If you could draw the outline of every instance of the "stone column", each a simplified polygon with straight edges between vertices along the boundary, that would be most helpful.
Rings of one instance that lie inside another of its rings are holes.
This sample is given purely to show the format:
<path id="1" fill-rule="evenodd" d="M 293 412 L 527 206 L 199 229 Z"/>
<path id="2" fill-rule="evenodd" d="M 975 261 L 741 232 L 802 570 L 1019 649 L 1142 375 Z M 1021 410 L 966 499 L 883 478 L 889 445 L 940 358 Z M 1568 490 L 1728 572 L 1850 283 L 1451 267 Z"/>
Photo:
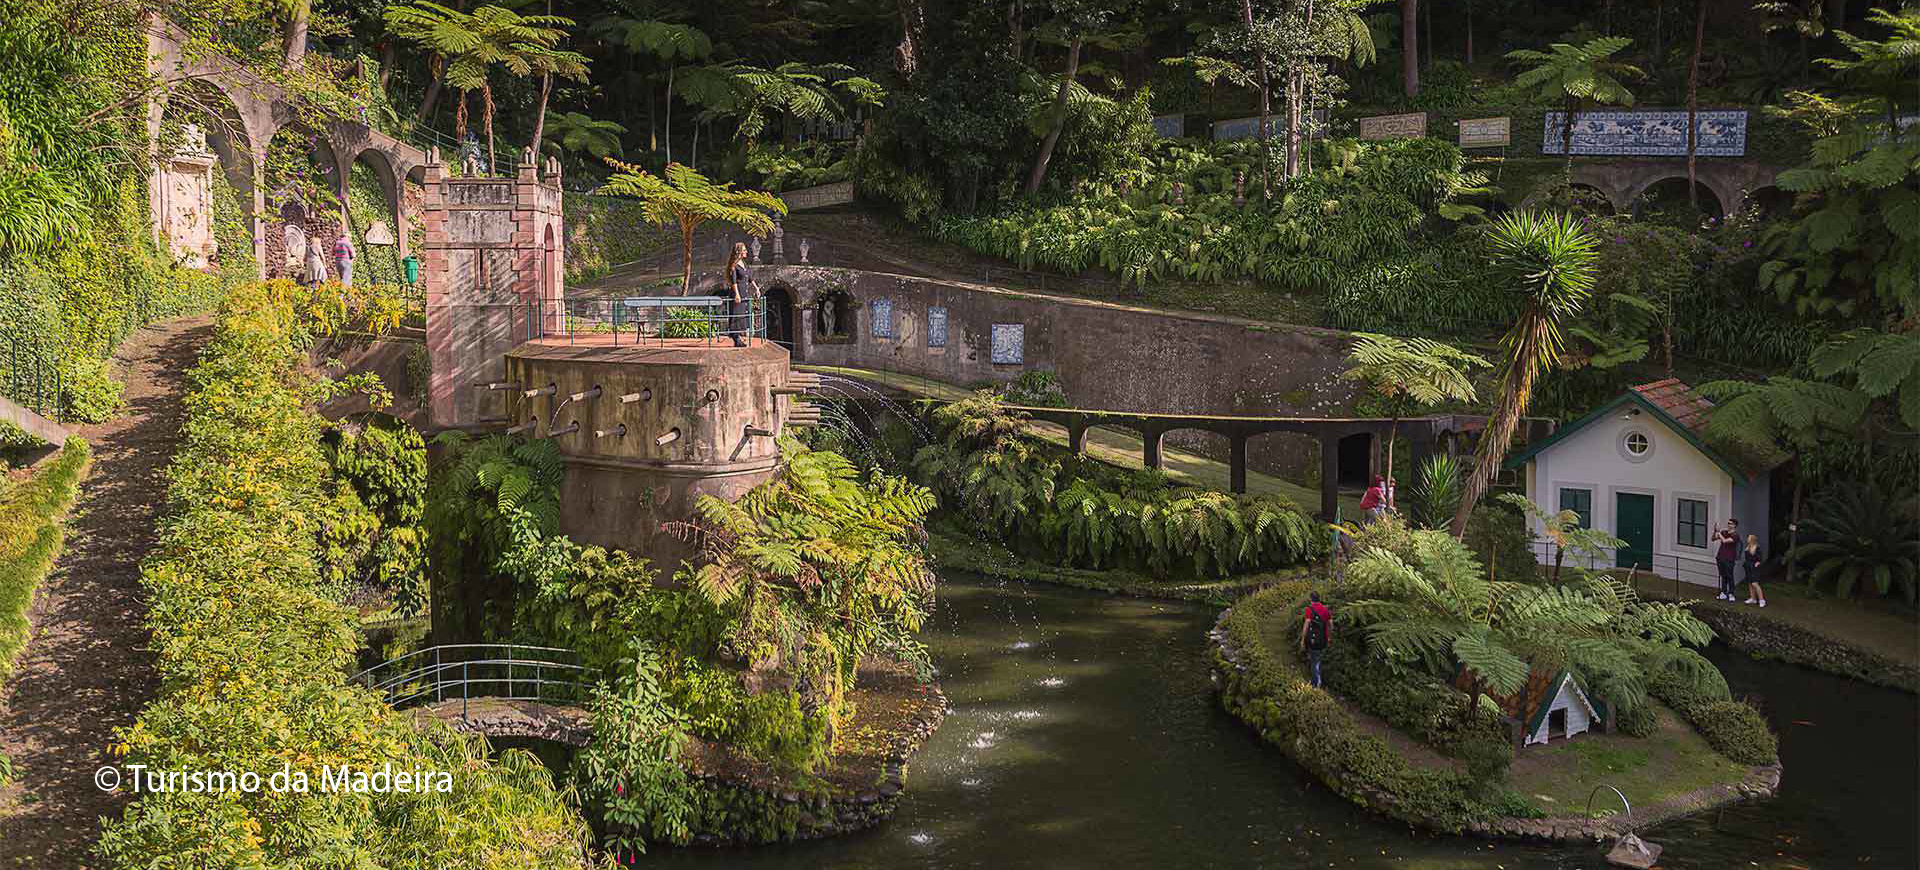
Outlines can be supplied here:
<path id="1" fill-rule="evenodd" d="M 1321 518 L 1331 520 L 1338 510 L 1339 448 L 1339 435 L 1323 436 L 1319 439 L 1321 474 Z"/>
<path id="2" fill-rule="evenodd" d="M 1163 468 L 1162 443 L 1164 431 L 1154 428 L 1142 429 L 1144 445 L 1143 454 L 1143 464 L 1148 468 L 1157 470 Z"/>
<path id="3" fill-rule="evenodd" d="M 1083 455 L 1085 451 L 1086 436 L 1089 428 L 1086 424 L 1082 423 L 1077 425 L 1069 426 L 1069 446 L 1072 452 L 1078 455 Z"/>
<path id="4" fill-rule="evenodd" d="M 1245 494 L 1248 489 L 1247 477 L 1248 467 L 1248 436 L 1240 434 L 1230 435 L 1230 491 L 1237 494 Z"/>

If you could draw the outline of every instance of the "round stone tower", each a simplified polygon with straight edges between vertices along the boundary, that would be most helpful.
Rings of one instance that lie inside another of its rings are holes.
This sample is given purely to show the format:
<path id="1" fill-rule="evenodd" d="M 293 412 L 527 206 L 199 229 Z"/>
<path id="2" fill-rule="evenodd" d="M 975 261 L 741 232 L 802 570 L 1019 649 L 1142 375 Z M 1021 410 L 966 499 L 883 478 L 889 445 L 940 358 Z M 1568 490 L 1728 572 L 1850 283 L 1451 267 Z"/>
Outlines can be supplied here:
<path id="1" fill-rule="evenodd" d="M 661 530 L 662 522 L 693 519 L 698 496 L 711 495 L 733 502 L 773 474 L 778 458 L 775 436 L 787 425 L 812 423 L 807 410 L 792 416 L 793 397 L 804 388 L 791 373 L 786 349 L 758 338 L 742 349 L 726 341 L 677 340 L 637 345 L 585 344 L 565 336 L 525 342 L 506 354 L 505 383 L 496 385 L 508 393 L 507 414 L 512 431 L 553 439 L 565 461 L 560 530 L 578 542 L 616 548 L 649 558 L 665 572 L 692 553 L 692 546 Z"/>

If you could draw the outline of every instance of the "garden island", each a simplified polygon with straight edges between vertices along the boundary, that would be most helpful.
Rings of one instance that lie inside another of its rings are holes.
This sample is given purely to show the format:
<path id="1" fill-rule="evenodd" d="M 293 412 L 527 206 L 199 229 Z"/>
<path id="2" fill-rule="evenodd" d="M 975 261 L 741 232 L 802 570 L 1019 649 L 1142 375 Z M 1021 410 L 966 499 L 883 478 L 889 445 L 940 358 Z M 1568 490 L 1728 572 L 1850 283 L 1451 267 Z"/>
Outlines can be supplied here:
<path id="1" fill-rule="evenodd" d="M 1920 865 L 1920 329 L 1920 9 L 1902 0 L 1547 2 L 1528 0 L 556 0 L 522 3 L 9 0 L 0 29 L 0 864 L 23 867 L 577 868 L 661 864 L 797 867 L 1896 867 Z"/>

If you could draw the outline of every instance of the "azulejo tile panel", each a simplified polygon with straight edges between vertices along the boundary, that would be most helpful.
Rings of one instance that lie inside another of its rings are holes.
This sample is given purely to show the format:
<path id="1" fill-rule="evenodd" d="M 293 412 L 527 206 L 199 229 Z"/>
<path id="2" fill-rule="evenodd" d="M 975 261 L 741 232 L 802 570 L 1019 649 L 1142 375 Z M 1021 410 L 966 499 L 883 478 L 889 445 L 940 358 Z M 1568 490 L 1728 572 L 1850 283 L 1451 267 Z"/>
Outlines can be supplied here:
<path id="1" fill-rule="evenodd" d="M 996 323 L 991 326 L 991 362 L 996 365 L 1007 364 L 1022 364 L 1024 359 L 1024 324 L 1014 324 Z"/>
<path id="2" fill-rule="evenodd" d="M 1687 111 L 1606 111 L 1574 113 L 1572 152 L 1577 155 L 1648 156 L 1684 156 L 1687 152 Z M 1744 110 L 1710 110 L 1697 112 L 1698 131 L 1696 153 L 1700 156 L 1745 156 L 1748 112 Z M 1563 154 L 1565 113 L 1557 111 L 1545 112 L 1542 153 Z"/>
<path id="3" fill-rule="evenodd" d="M 928 309 L 927 343 L 929 347 L 946 347 L 948 338 L 948 312 L 946 308 L 938 306 L 933 306 Z"/>
<path id="4" fill-rule="evenodd" d="M 893 299 L 876 299 L 871 304 L 870 311 L 872 336 L 876 338 L 895 338 Z"/>

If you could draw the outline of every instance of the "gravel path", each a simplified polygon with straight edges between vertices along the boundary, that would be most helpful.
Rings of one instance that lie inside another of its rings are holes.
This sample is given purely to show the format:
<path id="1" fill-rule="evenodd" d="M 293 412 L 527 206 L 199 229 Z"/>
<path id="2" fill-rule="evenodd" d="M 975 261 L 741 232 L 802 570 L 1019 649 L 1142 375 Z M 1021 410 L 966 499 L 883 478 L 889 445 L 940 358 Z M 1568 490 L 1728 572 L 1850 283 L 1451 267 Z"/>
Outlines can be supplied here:
<path id="1" fill-rule="evenodd" d="M 116 355 L 116 369 L 126 386 L 127 410 L 113 420 L 77 430 L 94 448 L 94 466 L 71 519 L 66 547 L 53 574 L 42 584 L 30 613 L 34 631 L 14 677 L 0 692 L 0 749 L 14 761 L 16 783 L 0 790 L 0 868 L 82 868 L 89 865 L 101 817 L 119 815 L 126 799 L 98 791 L 91 780 L 116 729 L 130 724 L 157 688 L 137 567 L 156 541 L 155 521 L 165 505 L 165 467 L 174 452 L 184 414 L 185 376 L 200 346 L 211 337 L 211 318 L 197 317 L 150 325 L 129 336 Z"/>

